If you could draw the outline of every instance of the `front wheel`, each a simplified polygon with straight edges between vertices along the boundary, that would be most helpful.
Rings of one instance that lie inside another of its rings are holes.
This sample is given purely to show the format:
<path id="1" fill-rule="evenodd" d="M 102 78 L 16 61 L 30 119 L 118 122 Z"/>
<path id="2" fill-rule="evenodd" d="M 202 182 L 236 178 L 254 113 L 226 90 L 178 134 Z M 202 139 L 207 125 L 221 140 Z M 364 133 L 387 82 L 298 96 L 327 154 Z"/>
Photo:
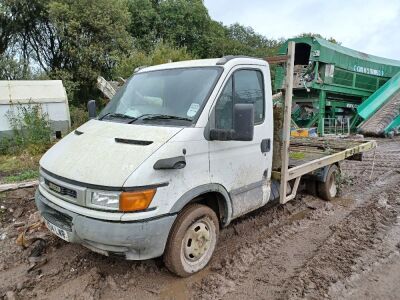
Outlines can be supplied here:
<path id="1" fill-rule="evenodd" d="M 182 277 L 186 277 L 199 271 L 205 267 L 209 262 L 215 249 L 219 233 L 219 226 L 218 219 L 214 211 L 205 205 L 196 204 L 192 204 L 183 209 L 178 216 L 172 228 L 166 247 L 164 255 L 164 262 L 167 268 L 172 272 Z"/>
<path id="2" fill-rule="evenodd" d="M 333 200 L 336 196 L 338 192 L 337 182 L 337 178 L 339 174 L 339 170 L 337 166 L 335 165 L 331 165 L 328 171 L 327 177 L 325 182 L 318 182 L 318 195 L 323 199 L 329 201 Z"/>

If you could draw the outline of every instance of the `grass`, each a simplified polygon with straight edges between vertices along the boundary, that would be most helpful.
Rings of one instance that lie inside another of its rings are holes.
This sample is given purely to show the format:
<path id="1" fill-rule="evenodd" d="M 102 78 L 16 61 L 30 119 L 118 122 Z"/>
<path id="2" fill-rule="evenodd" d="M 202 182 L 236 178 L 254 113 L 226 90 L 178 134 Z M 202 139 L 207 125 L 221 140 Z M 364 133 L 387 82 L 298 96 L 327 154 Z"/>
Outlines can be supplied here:
<path id="1" fill-rule="evenodd" d="M 41 155 L 30 155 L 26 152 L 19 155 L 0 155 L 0 183 L 7 183 L 16 182 L 33 179 L 38 177 L 39 162 Z"/>
<path id="2" fill-rule="evenodd" d="M 305 153 L 301 152 L 290 152 L 289 155 L 290 158 L 297 160 L 304 159 L 305 157 Z"/>
<path id="3" fill-rule="evenodd" d="M 11 183 L 24 181 L 28 180 L 37 179 L 39 176 L 39 171 L 37 170 L 28 170 L 24 171 L 15 175 L 10 175 L 5 177 L 4 180 L 5 183 Z"/>

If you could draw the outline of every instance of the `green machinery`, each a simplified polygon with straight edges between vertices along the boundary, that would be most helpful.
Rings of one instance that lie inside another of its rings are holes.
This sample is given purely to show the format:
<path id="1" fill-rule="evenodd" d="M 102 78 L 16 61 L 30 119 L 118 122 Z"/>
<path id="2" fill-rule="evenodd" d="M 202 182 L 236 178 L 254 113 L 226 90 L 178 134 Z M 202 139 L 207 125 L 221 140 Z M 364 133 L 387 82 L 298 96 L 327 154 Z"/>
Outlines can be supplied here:
<path id="1" fill-rule="evenodd" d="M 397 102 L 391 105 L 387 105 L 397 93 L 400 101 L 400 74 L 395 76 L 400 70 L 400 61 L 392 60 L 366 54 L 332 43 L 320 38 L 305 37 L 289 39 L 289 41 L 296 41 L 292 118 L 297 125 L 304 128 L 317 127 L 319 135 L 349 131 L 354 131 L 376 115 L 380 115 L 379 120 L 370 123 L 370 127 L 375 123 L 379 123 L 387 110 L 394 106 Z M 284 66 L 278 65 L 275 71 L 275 90 L 283 89 L 285 72 Z M 389 118 L 386 117 L 383 131 L 388 130 L 390 122 L 392 127 L 400 126 L 400 112 Z M 279 50 L 279 55 L 287 55 L 287 41 Z M 394 76 L 397 80 L 391 80 Z"/>

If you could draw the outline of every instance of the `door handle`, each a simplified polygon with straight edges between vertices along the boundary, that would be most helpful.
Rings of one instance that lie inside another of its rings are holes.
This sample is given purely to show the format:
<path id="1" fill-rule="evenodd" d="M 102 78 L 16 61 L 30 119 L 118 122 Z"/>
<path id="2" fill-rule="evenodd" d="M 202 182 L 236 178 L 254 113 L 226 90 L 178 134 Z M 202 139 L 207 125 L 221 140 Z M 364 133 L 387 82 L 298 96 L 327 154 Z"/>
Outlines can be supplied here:
<path id="1" fill-rule="evenodd" d="M 267 139 L 263 139 L 261 142 L 261 152 L 264 153 L 269 152 L 271 148 L 271 139 L 269 138 Z"/>

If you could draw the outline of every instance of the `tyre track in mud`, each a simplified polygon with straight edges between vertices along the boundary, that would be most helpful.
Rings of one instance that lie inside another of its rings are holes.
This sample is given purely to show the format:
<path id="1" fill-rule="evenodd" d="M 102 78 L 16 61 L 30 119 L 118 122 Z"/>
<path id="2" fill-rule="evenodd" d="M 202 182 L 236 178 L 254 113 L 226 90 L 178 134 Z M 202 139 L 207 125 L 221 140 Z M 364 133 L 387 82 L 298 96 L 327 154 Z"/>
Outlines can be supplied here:
<path id="1" fill-rule="evenodd" d="M 397 218 L 400 214 L 400 199 L 396 196 L 398 183 L 400 182 L 400 175 L 390 177 L 390 182 L 374 191 L 366 204 L 356 209 L 352 212 L 343 220 L 332 227 L 332 234 L 324 242 L 315 254 L 305 264 L 301 266 L 293 277 L 286 281 L 282 288 L 282 292 L 279 298 L 290 299 L 320 299 L 325 297 L 329 297 L 328 293 L 329 289 L 332 285 L 351 277 L 358 273 L 364 266 L 357 266 L 357 261 L 367 253 L 371 249 L 375 249 L 381 244 L 383 239 L 393 225 L 397 223 Z M 381 256 L 380 252 L 376 250 L 369 261 L 371 263 Z"/>
<path id="2" fill-rule="evenodd" d="M 203 279 L 201 283 L 194 286 L 193 298 L 210 299 L 242 299 L 246 297 L 260 299 L 290 299 L 305 298 L 318 299 L 326 297 L 331 298 L 328 292 L 331 285 L 357 273 L 353 262 L 366 251 L 379 245 L 383 236 L 396 221 L 399 214 L 397 200 L 393 199 L 400 181 L 400 166 L 397 162 L 400 155 L 394 151 L 388 155 L 378 153 L 386 150 L 381 148 L 375 154 L 375 164 L 386 162 L 380 170 L 374 170 L 371 179 L 365 178 L 372 166 L 371 152 L 358 170 L 354 166 L 360 162 L 348 162 L 343 171 L 350 177 L 359 175 L 361 169 L 363 177 L 354 179 L 357 184 L 344 194 L 343 198 L 337 201 L 320 205 L 316 210 L 304 214 L 304 219 L 275 228 L 272 235 L 258 229 L 257 237 L 234 252 L 228 260 L 222 259 L 222 264 L 212 267 L 216 272 Z M 386 193 L 390 194 L 391 210 L 374 200 Z"/>
<path id="3" fill-rule="evenodd" d="M 400 182 L 400 139 L 390 140 L 378 140 L 379 146 L 374 155 L 373 151 L 366 154 L 363 162 L 346 161 L 342 165 L 342 170 L 350 179 L 344 187 L 342 197 L 330 203 L 311 196 L 299 195 L 296 200 L 283 205 L 269 205 L 235 221 L 227 228 L 222 230 L 214 258 L 206 269 L 189 278 L 178 278 L 169 273 L 159 259 L 141 262 L 135 262 L 98 255 L 78 245 L 68 244 L 54 237 L 49 237 L 49 247 L 46 254 L 48 261 L 39 272 L 26 274 L 27 265 L 26 260 L 27 250 L 21 251 L 14 246 L 6 248 L 15 251 L 15 255 L 1 272 L 8 277 L 7 281 L 0 282 L 0 299 L 7 290 L 14 290 L 19 299 L 46 298 L 106 299 L 244 299 L 325 298 L 357 298 L 369 288 L 362 284 L 378 266 L 383 268 L 400 257 L 395 238 L 391 237 L 398 213 L 396 189 Z M 0 242 L 1 247 L 15 242 L 9 239 Z M 388 279 L 382 270 L 381 278 Z M 4 258 L 11 257 L 9 252 Z M 24 283 L 18 288 L 19 281 Z M 374 167 L 371 175 L 373 161 Z"/>

